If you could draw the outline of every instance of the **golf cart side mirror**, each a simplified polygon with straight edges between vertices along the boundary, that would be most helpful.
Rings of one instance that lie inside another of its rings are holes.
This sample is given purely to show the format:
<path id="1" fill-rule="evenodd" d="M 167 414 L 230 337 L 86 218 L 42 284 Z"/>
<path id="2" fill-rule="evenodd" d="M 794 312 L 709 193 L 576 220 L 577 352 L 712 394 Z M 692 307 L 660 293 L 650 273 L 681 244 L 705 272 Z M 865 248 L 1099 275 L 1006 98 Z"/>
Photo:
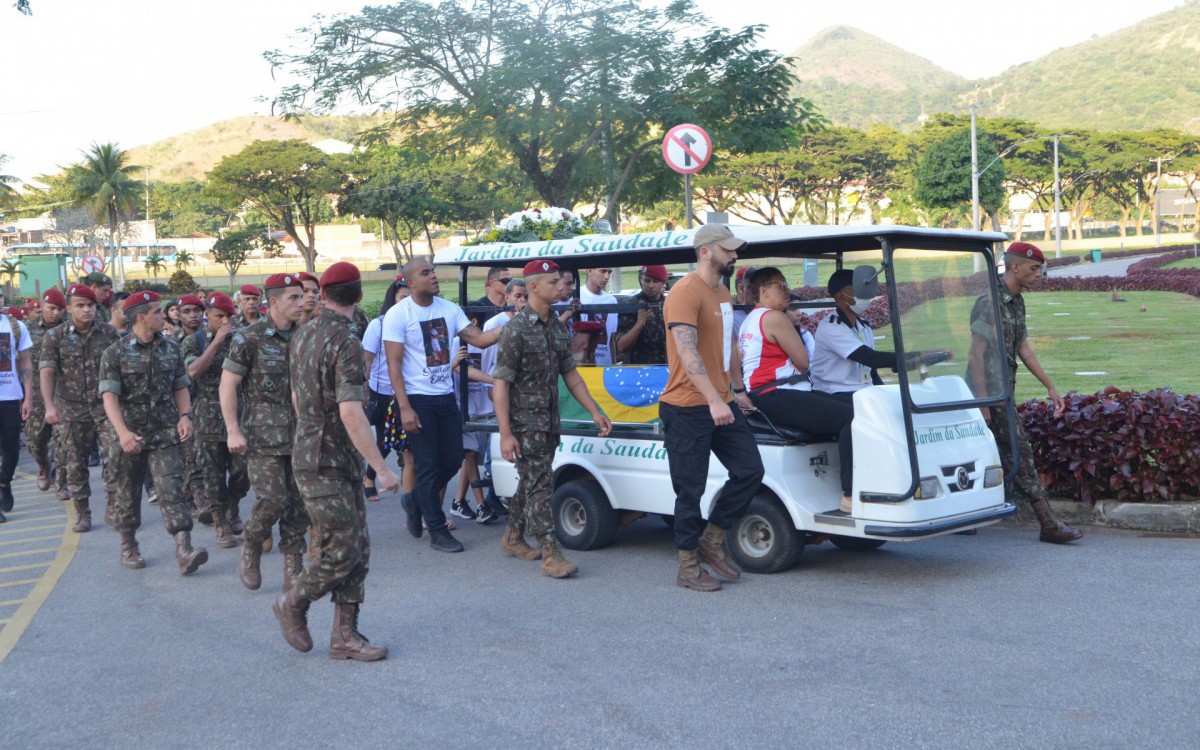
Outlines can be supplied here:
<path id="1" fill-rule="evenodd" d="M 879 289 L 878 278 L 880 271 L 872 266 L 856 266 L 853 272 L 853 284 L 855 297 L 859 299 L 869 299 L 879 296 Z"/>

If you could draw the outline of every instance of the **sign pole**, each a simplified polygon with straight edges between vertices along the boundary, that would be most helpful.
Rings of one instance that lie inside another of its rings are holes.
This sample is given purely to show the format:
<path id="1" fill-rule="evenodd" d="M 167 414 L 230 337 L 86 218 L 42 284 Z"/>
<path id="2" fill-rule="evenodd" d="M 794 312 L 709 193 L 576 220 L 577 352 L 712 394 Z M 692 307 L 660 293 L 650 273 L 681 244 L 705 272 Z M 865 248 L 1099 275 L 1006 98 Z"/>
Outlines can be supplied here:
<path id="1" fill-rule="evenodd" d="M 684 194 L 685 216 L 685 228 L 690 230 L 693 226 L 692 192 L 691 187 L 691 174 L 684 174 Z"/>

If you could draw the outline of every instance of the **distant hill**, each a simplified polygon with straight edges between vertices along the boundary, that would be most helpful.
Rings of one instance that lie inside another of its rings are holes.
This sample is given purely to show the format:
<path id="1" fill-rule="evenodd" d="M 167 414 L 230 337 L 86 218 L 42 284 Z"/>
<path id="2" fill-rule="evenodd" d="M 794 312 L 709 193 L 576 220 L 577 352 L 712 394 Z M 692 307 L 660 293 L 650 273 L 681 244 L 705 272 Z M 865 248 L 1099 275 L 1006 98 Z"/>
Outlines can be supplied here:
<path id="1" fill-rule="evenodd" d="M 800 80 L 794 92 L 812 100 L 834 123 L 859 127 L 879 121 L 906 130 L 918 127 L 922 109 L 927 113 L 945 110 L 963 111 L 971 100 L 978 98 L 981 114 L 1029 120 L 1048 127 L 1139 130 L 1163 127 L 1200 131 L 1200 0 L 1193 1 L 1113 33 L 1056 51 L 1039 59 L 1013 67 L 993 78 L 970 82 L 924 59 L 860 30 L 844 27 L 827 28 L 793 53 L 793 68 Z"/>
<path id="2" fill-rule="evenodd" d="M 151 179 L 172 182 L 201 178 L 226 156 L 236 153 L 255 140 L 276 140 L 299 139 L 311 144 L 326 139 L 348 141 L 359 131 L 383 121 L 384 116 L 360 115 L 330 116 L 308 116 L 296 121 L 286 121 L 278 117 L 251 115 L 223 121 L 150 144 L 130 148 L 130 163 L 150 167 Z"/>

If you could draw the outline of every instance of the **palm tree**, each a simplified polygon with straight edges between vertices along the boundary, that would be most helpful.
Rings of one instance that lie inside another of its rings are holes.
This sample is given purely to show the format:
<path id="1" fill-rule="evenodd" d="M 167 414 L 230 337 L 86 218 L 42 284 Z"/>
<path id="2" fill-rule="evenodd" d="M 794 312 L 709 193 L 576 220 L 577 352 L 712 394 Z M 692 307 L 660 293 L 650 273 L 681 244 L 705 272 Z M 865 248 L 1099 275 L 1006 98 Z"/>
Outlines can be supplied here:
<path id="1" fill-rule="evenodd" d="M 145 268 L 152 272 L 156 284 L 158 277 L 158 272 L 165 269 L 165 259 L 160 255 L 155 253 L 145 258 L 144 263 Z"/>
<path id="2" fill-rule="evenodd" d="M 193 263 L 195 259 L 193 255 L 185 249 L 179 249 L 175 256 L 175 265 L 178 270 L 186 269 L 189 265 Z"/>
<path id="3" fill-rule="evenodd" d="M 15 280 L 19 282 L 20 277 L 27 275 L 19 266 L 19 262 L 10 259 L 6 259 L 0 262 L 0 278 L 4 279 L 3 285 L 4 285 L 6 299 L 11 300 L 13 296 L 12 287 L 12 282 Z"/>
<path id="4" fill-rule="evenodd" d="M 11 200 L 17 198 L 19 194 L 12 186 L 20 183 L 20 180 L 14 176 L 0 173 L 0 206 L 4 206 Z M 0 153 L 0 168 L 11 159 L 7 154 Z"/>
<path id="5" fill-rule="evenodd" d="M 113 256 L 120 257 L 116 245 L 116 228 L 122 217 L 132 212 L 140 197 L 141 185 L 131 173 L 142 168 L 128 164 L 128 152 L 120 148 L 114 143 L 94 144 L 89 151 L 83 153 L 84 161 L 71 170 L 71 195 L 76 205 L 88 207 L 97 221 L 107 224 Z M 121 284 L 124 285 L 124 266 L 118 263 L 118 273 Z"/>

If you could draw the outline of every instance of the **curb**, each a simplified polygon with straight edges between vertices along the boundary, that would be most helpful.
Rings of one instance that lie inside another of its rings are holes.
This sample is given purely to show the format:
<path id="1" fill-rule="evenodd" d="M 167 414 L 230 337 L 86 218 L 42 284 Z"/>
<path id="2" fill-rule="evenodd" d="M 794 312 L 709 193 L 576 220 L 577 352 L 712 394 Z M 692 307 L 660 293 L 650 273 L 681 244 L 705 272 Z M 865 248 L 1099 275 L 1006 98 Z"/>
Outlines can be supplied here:
<path id="1" fill-rule="evenodd" d="M 1158 533 L 1195 535 L 1200 536 L 1200 503 L 1185 502 L 1173 503 L 1131 503 L 1114 500 L 1098 500 L 1091 509 L 1079 501 L 1051 498 L 1050 505 L 1056 516 L 1068 524 Z M 1018 521 L 1032 520 L 1032 513 L 1024 503 L 1019 503 Z"/>

